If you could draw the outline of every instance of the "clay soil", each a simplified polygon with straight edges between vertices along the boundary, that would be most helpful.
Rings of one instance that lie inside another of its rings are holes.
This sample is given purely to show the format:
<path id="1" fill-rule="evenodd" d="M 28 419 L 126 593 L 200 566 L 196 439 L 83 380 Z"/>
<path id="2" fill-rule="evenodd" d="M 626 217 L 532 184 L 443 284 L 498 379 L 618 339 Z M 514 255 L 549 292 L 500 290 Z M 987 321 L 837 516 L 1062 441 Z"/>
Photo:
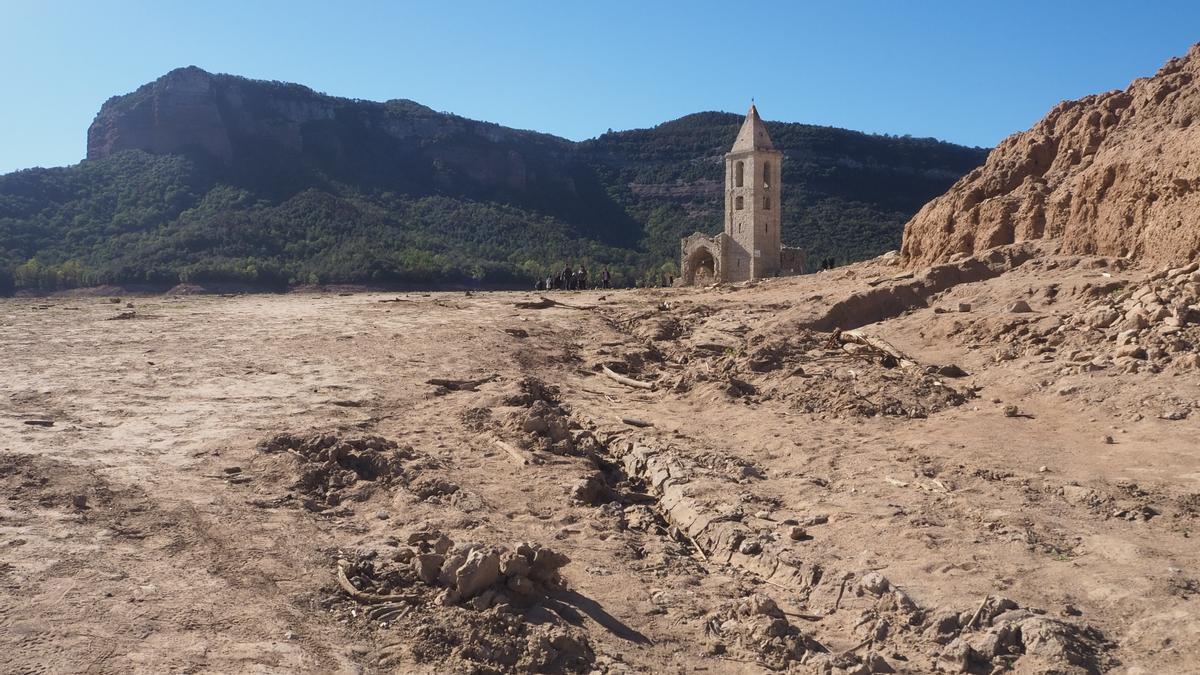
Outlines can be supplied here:
<path id="1" fill-rule="evenodd" d="M 1198 672 L 1200 550 L 1193 535 L 1200 509 L 1200 379 L 1184 368 L 1084 367 L 1033 327 L 1073 317 L 1100 292 L 1147 275 L 1100 259 L 1048 257 L 914 300 L 859 329 L 904 356 L 900 360 L 818 328 L 831 307 L 853 294 L 886 288 L 904 271 L 879 261 L 803 277 L 721 288 L 560 293 L 543 309 L 517 307 L 539 297 L 531 293 L 337 294 L 19 299 L 0 302 L 0 672 L 766 672 Z M 389 590 L 411 594 L 402 615 L 379 621 L 337 581 L 341 563 L 360 589 L 373 582 L 363 563 L 402 570 L 434 534 L 499 548 L 531 541 L 568 556 L 561 582 L 528 604 L 465 602 L 402 573 Z M 739 530 L 733 542 L 711 544 L 664 499 L 663 484 L 629 459 L 638 447 L 663 459 L 701 517 Z M 300 446 L 323 434 L 348 448 L 338 461 L 322 463 Z M 787 562 L 799 581 L 782 583 L 761 570 Z M 630 387 L 605 375 L 602 367 L 655 388 Z M 1033 312 L 1010 313 L 1016 300 L 1027 300 Z"/>

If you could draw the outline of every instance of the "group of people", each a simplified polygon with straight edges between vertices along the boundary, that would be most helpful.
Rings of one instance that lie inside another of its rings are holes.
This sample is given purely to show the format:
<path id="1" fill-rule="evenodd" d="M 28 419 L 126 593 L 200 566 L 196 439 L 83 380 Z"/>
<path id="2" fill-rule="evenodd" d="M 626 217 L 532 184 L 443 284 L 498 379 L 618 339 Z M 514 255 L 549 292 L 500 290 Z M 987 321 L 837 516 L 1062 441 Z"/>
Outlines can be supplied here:
<path id="1" fill-rule="evenodd" d="M 821 270 L 832 270 L 837 266 L 835 258 L 831 257 L 822 259 L 821 264 Z"/>
<path id="2" fill-rule="evenodd" d="M 585 290 L 595 287 L 607 289 L 611 287 L 611 275 L 608 267 L 604 268 L 596 286 L 590 285 L 589 278 L 589 272 L 585 266 L 581 265 L 574 272 L 569 266 L 565 268 L 556 275 L 551 275 L 537 281 L 535 290 Z"/>

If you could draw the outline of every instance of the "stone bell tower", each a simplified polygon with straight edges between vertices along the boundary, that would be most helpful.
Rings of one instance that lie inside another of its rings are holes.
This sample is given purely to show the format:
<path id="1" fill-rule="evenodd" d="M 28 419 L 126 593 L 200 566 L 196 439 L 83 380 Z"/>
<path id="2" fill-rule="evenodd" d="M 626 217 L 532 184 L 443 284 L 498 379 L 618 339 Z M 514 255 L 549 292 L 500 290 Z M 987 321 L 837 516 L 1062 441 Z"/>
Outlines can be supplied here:
<path id="1" fill-rule="evenodd" d="M 780 182 L 782 153 L 774 149 L 765 125 L 753 104 L 730 152 L 725 155 L 726 175 L 724 231 L 731 245 L 725 254 L 723 278 L 733 282 L 775 276 L 781 274 L 781 189 Z"/>

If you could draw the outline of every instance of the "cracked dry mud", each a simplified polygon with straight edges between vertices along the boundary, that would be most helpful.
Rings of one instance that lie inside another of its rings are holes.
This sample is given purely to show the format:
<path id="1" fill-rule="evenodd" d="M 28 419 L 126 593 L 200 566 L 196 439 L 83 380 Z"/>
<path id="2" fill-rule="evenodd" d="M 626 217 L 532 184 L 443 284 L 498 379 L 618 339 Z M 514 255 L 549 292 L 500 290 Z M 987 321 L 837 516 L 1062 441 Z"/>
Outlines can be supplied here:
<path id="1" fill-rule="evenodd" d="M 911 277 L 887 258 L 805 277 L 702 290 L 599 291 L 553 295 L 558 306 L 521 293 L 394 294 L 133 298 L 136 321 L 107 321 L 119 311 L 103 297 L 0 300 L 0 671 L 6 672 L 1047 672 L 1189 672 L 1200 647 L 1200 556 L 1192 534 L 1200 508 L 1200 459 L 1195 452 L 1200 393 L 1193 355 L 1200 340 L 1183 298 L 1195 272 L 1127 269 L 1113 260 L 1006 250 Z M 603 370 L 646 386 L 627 386 Z"/>

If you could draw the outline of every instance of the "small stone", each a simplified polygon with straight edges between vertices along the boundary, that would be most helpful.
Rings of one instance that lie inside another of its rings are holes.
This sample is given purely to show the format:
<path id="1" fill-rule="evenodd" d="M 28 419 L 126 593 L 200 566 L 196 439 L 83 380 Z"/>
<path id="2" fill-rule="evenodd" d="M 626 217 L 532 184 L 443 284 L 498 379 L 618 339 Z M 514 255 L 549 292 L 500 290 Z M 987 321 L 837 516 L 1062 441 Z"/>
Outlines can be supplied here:
<path id="1" fill-rule="evenodd" d="M 237 466 L 231 466 L 223 469 L 223 473 L 231 475 L 238 474 L 242 472 L 242 468 Z"/>
<path id="2" fill-rule="evenodd" d="M 800 541 L 808 538 L 807 532 L 804 528 L 797 526 L 793 526 L 788 529 L 788 535 L 791 540 L 796 541 Z"/>
<path id="3" fill-rule="evenodd" d="M 1017 417 L 1020 413 L 1019 408 L 1014 405 L 1006 405 L 1003 410 L 1004 417 Z"/>
<path id="4" fill-rule="evenodd" d="M 1158 416 L 1162 419 L 1172 421 L 1177 421 L 1185 419 L 1188 417 L 1188 410 L 1172 410 L 1163 412 Z"/>
<path id="5" fill-rule="evenodd" d="M 1038 468 L 1038 472 L 1041 473 L 1045 473 L 1049 471 L 1048 467 L 1044 465 L 1043 465 Z"/>
<path id="6" fill-rule="evenodd" d="M 880 596 L 887 592 L 891 588 L 891 584 L 884 576 L 877 572 L 869 572 L 862 577 L 859 583 L 859 587 L 875 595 Z"/>
<path id="7" fill-rule="evenodd" d="M 77 509 L 83 509 L 87 508 L 87 499 L 86 495 L 82 494 L 77 494 L 72 496 L 72 506 Z"/>
<path id="8" fill-rule="evenodd" d="M 1023 300 L 1019 300 L 1010 305 L 1008 312 L 1012 313 L 1028 313 L 1033 311 L 1029 304 Z"/>
<path id="9" fill-rule="evenodd" d="M 1103 442 L 1110 445 L 1115 443 L 1114 437 L 1110 435 L 1106 435 L 1104 436 L 1103 437 Z"/>
<path id="10" fill-rule="evenodd" d="M 291 640 L 295 640 L 298 638 L 297 634 L 291 631 L 289 631 L 285 633 L 285 639 L 290 641 Z"/>
<path id="11" fill-rule="evenodd" d="M 376 513 L 376 517 L 381 520 L 388 520 L 390 517 L 390 513 L 385 510 L 381 510 Z"/>
<path id="12" fill-rule="evenodd" d="M 746 555 L 755 555 L 761 552 L 762 548 L 760 543 L 756 540 L 744 540 L 739 547 L 739 552 Z"/>
<path id="13" fill-rule="evenodd" d="M 972 307 L 971 303 L 958 303 L 958 311 L 961 313 L 966 313 L 971 311 Z"/>

